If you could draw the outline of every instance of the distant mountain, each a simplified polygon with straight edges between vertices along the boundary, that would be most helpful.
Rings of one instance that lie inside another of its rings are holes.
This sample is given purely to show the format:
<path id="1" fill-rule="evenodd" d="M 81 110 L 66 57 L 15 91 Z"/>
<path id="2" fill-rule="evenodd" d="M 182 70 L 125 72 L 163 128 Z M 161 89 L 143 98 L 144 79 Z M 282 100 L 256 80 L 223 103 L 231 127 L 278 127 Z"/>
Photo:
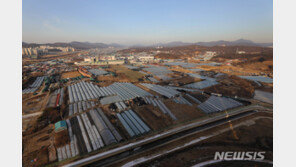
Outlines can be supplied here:
<path id="1" fill-rule="evenodd" d="M 240 39 L 239 40 L 231 41 L 226 41 L 222 40 L 218 41 L 204 42 L 199 42 L 195 43 L 196 45 L 207 46 L 223 46 L 221 45 L 230 46 L 259 46 L 266 47 L 271 46 L 274 44 L 272 43 L 256 43 L 250 40 Z"/>
<path id="2" fill-rule="evenodd" d="M 33 43 L 29 43 L 23 42 L 22 45 L 24 47 L 37 47 L 41 45 L 46 45 L 58 47 L 72 47 L 78 49 L 85 49 L 100 48 L 104 48 L 113 47 L 118 48 L 123 47 L 122 45 L 114 43 L 108 44 L 102 43 L 98 43 L 82 42 L 72 41 L 74 42 L 67 43 L 59 42 L 53 43 L 39 44 Z"/>
<path id="3" fill-rule="evenodd" d="M 96 43 L 82 42 L 72 41 L 74 42 L 70 42 L 69 45 L 72 47 L 79 49 L 84 49 L 99 48 L 105 48 L 110 47 L 106 44 L 102 43 Z"/>
<path id="4" fill-rule="evenodd" d="M 38 47 L 40 45 L 35 43 L 30 43 L 22 42 L 22 47 Z"/>
<path id="5" fill-rule="evenodd" d="M 167 43 L 160 43 L 152 45 L 153 47 L 158 46 L 168 47 L 183 46 L 192 45 L 209 46 L 255 46 L 268 47 L 273 45 L 273 43 L 256 43 L 250 40 L 240 39 L 239 40 L 231 41 L 227 41 L 221 40 L 217 41 L 205 42 L 189 43 L 185 43 L 180 41 L 176 41 Z"/>
<path id="6" fill-rule="evenodd" d="M 130 48 L 149 47 L 156 47 L 160 46 L 164 47 L 168 47 L 185 46 L 190 45 L 211 46 L 255 46 L 268 47 L 272 47 L 274 43 L 256 43 L 250 40 L 240 39 L 238 40 L 232 41 L 228 41 L 220 40 L 218 41 L 204 42 L 188 43 L 180 41 L 176 41 L 167 43 L 159 43 L 151 45 L 143 45 L 139 44 L 131 46 L 129 46 Z M 59 47 L 57 46 L 66 47 L 73 47 L 77 49 L 82 49 L 103 48 L 109 48 L 107 47 L 121 48 L 125 47 L 125 46 L 115 43 L 108 44 L 102 43 L 96 43 L 84 42 L 72 41 L 74 42 L 66 43 L 59 42 L 55 43 L 39 44 L 33 43 L 29 43 L 23 42 L 22 45 L 24 47 L 37 47 L 41 45 L 45 45 L 54 46 Z"/>
<path id="7" fill-rule="evenodd" d="M 156 47 L 157 46 L 169 47 L 184 46 L 189 45 L 193 45 L 193 43 L 185 43 L 181 41 L 172 41 L 174 42 L 164 43 L 159 43 L 152 45 Z"/>

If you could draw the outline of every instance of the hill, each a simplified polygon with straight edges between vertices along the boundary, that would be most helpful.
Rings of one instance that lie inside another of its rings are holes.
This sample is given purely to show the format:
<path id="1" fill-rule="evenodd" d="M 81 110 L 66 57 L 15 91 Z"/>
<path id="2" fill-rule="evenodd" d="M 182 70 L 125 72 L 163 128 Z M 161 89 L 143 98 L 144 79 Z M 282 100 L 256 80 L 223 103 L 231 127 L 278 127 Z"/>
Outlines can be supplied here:
<path id="1" fill-rule="evenodd" d="M 61 42 L 51 43 L 42 44 L 30 43 L 22 42 L 22 46 L 25 47 L 37 47 L 41 45 L 45 45 L 57 47 L 72 47 L 76 49 L 80 49 L 84 50 L 84 49 L 101 48 L 106 48 L 111 47 L 118 48 L 123 47 L 122 45 L 114 43 L 108 44 L 102 43 L 98 43 L 82 42 L 72 41 L 74 42 L 66 43 Z"/>
<path id="2" fill-rule="evenodd" d="M 273 45 L 273 43 L 256 43 L 250 40 L 242 39 L 237 39 L 239 40 L 231 41 L 220 40 L 218 41 L 204 42 L 188 43 L 180 42 L 182 41 L 177 41 L 166 43 L 160 43 L 152 45 L 151 47 L 159 46 L 166 47 L 186 46 L 193 45 L 206 46 L 210 47 L 211 46 L 253 46 L 268 47 L 272 47 Z"/>

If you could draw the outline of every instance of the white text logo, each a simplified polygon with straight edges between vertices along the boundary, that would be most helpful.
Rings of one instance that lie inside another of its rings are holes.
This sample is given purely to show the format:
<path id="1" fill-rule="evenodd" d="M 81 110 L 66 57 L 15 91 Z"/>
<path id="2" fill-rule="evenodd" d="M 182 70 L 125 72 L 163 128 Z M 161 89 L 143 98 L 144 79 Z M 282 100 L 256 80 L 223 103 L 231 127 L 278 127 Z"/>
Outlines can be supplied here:
<path id="1" fill-rule="evenodd" d="M 265 152 L 250 152 L 252 151 L 244 152 L 233 152 L 229 151 L 227 152 L 216 152 L 215 155 L 214 159 L 217 160 L 264 160 L 265 156 L 264 157 Z"/>

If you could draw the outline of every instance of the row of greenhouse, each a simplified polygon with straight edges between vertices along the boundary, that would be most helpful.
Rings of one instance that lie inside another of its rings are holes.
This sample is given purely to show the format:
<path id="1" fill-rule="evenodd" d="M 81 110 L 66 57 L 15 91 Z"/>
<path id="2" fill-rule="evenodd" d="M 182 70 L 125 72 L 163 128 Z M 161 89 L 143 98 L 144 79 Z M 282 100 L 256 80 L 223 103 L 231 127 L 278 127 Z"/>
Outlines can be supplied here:
<path id="1" fill-rule="evenodd" d="M 90 83 L 86 82 L 79 82 L 79 83 L 72 85 L 68 86 L 69 99 L 70 103 L 72 103 L 80 101 L 85 101 L 98 98 L 100 97 L 113 95 L 115 94 L 112 90 L 107 87 L 99 87 Z"/>
<path id="2" fill-rule="evenodd" d="M 156 77 L 164 81 L 166 81 L 172 79 L 172 78 L 166 75 L 153 75 Z"/>
<path id="3" fill-rule="evenodd" d="M 158 83 L 159 81 L 153 77 L 148 77 L 148 78 L 151 82 Z"/>
<path id="4" fill-rule="evenodd" d="M 198 89 L 202 89 L 213 86 L 219 84 L 217 81 L 213 80 L 205 80 L 203 81 L 197 82 L 185 85 L 184 87 L 189 88 Z"/>
<path id="5" fill-rule="evenodd" d="M 142 69 L 151 73 L 156 77 L 160 79 L 165 81 L 168 80 L 173 79 L 170 77 L 166 75 L 172 73 L 172 71 L 171 71 L 166 67 L 152 66 L 150 67 Z"/>
<path id="6" fill-rule="evenodd" d="M 78 102 L 69 104 L 69 114 L 68 114 L 69 116 L 79 113 L 81 113 L 95 106 L 97 104 L 93 101 L 80 101 Z"/>
<path id="7" fill-rule="evenodd" d="M 175 103 L 182 104 L 186 104 L 190 106 L 192 106 L 192 104 L 190 102 L 180 95 L 181 96 L 175 97 L 172 99 Z"/>
<path id="8" fill-rule="evenodd" d="M 172 86 L 164 86 L 169 89 L 180 90 L 188 92 L 198 92 L 202 93 L 202 91 L 194 89 L 180 87 Z"/>
<path id="9" fill-rule="evenodd" d="M 259 82 L 269 83 L 273 83 L 273 79 L 268 77 L 260 76 L 238 76 L 241 78 L 254 81 Z"/>
<path id="10" fill-rule="evenodd" d="M 32 85 L 29 86 L 31 87 L 40 87 L 45 77 L 46 76 L 41 76 L 43 77 L 37 77 L 37 78 Z"/>
<path id="11" fill-rule="evenodd" d="M 38 89 L 41 85 L 45 77 L 46 76 L 40 76 L 42 77 L 37 77 L 37 78 L 34 82 L 33 84 L 32 84 L 27 88 L 23 90 L 22 89 L 22 93 L 32 93 L 36 91 L 37 89 L 38 91 Z"/>
<path id="12" fill-rule="evenodd" d="M 201 104 L 201 101 L 191 95 L 187 93 L 186 94 L 187 98 L 188 97 L 193 101 L 198 104 Z"/>
<path id="13" fill-rule="evenodd" d="M 135 98 L 137 97 L 141 97 L 152 96 L 151 94 L 144 90 L 138 87 L 131 83 L 123 83 L 117 82 L 107 87 L 109 87 L 114 93 L 115 91 L 116 96 L 112 96 L 103 98 L 100 100 L 100 103 L 104 105 L 122 101 L 130 100 Z"/>
<path id="14" fill-rule="evenodd" d="M 127 107 L 124 102 L 120 101 L 121 102 L 116 102 L 115 104 L 119 111 L 122 111 L 126 109 Z"/>
<path id="15" fill-rule="evenodd" d="M 111 89 L 118 95 L 120 96 L 122 100 L 129 100 L 138 97 L 152 96 L 151 94 L 140 88 L 131 83 L 122 83 L 116 82 L 109 86 L 110 90 Z"/>
<path id="16" fill-rule="evenodd" d="M 181 93 L 173 89 L 171 89 L 167 87 L 162 86 L 154 84 L 141 83 L 141 85 L 145 86 L 145 87 L 154 91 L 160 94 L 169 98 L 173 97 L 178 94 L 179 94 Z"/>
<path id="17" fill-rule="evenodd" d="M 146 123 L 144 123 L 142 119 L 138 116 L 131 110 L 129 110 L 119 113 L 116 114 L 119 120 L 125 129 L 128 133 L 130 137 L 132 137 L 144 134 L 144 133 L 148 133 L 151 129 L 148 127 Z"/>
<path id="18" fill-rule="evenodd" d="M 70 143 L 62 147 L 57 148 L 57 152 L 59 161 L 69 158 L 71 158 L 77 155 L 82 155 L 102 148 L 109 145 L 122 141 L 123 139 L 99 107 L 98 109 L 93 109 L 88 112 L 80 114 L 67 120 L 67 127 L 70 139 Z"/>
<path id="19" fill-rule="evenodd" d="M 152 96 L 151 94 L 140 88 L 136 86 L 131 83 L 126 83 L 116 82 L 106 87 L 99 87 L 90 83 L 86 82 L 81 82 L 76 84 L 68 86 L 69 99 L 70 103 L 72 103 L 80 101 L 85 101 L 99 98 L 100 97 L 105 97 L 100 100 L 101 104 L 110 104 L 116 102 L 130 100 L 134 98 L 139 97 Z"/>
<path id="20" fill-rule="evenodd" d="M 89 72 L 96 76 L 98 76 L 108 74 L 108 72 L 104 70 L 98 69 L 91 69 L 87 71 L 89 71 Z"/>
<path id="21" fill-rule="evenodd" d="M 210 96 L 207 100 L 199 105 L 198 104 L 198 108 L 202 110 L 203 112 L 208 113 L 212 113 L 222 111 L 233 108 L 243 105 L 243 104 L 237 101 L 230 98 L 224 97 Z"/>
<path id="22" fill-rule="evenodd" d="M 149 75 L 149 74 L 143 71 L 138 71 L 141 73 L 145 75 Z"/>
<path id="23" fill-rule="evenodd" d="M 168 114 L 173 120 L 177 120 L 177 118 L 175 116 L 167 107 L 160 99 L 157 99 L 146 97 L 143 98 L 144 100 L 147 104 L 152 104 L 154 107 L 158 107 L 164 114 Z"/>
<path id="24" fill-rule="evenodd" d="M 80 154 L 79 153 L 77 138 L 75 134 L 73 134 L 73 132 L 70 121 L 68 120 L 66 120 L 70 141 L 70 143 L 64 146 L 57 148 L 57 152 L 58 158 L 59 161 L 70 158 L 74 157 Z"/>

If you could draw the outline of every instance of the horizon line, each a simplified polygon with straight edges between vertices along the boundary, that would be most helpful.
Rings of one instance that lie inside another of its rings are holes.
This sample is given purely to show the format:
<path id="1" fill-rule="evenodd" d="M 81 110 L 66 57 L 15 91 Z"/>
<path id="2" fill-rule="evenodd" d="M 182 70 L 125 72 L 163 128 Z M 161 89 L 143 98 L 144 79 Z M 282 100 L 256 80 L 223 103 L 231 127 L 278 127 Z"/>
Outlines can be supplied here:
<path id="1" fill-rule="evenodd" d="M 158 42 L 147 44 L 143 44 L 139 43 L 135 44 L 123 44 L 119 42 L 98 42 L 80 41 L 76 40 L 65 42 L 58 41 L 56 42 L 30 42 L 22 41 L 22 42 L 30 44 L 39 44 L 43 45 L 46 44 L 63 43 L 70 43 L 74 42 L 87 43 L 98 43 L 110 45 L 111 44 L 116 44 L 126 46 L 141 45 L 146 46 L 160 44 L 166 44 L 176 42 L 178 42 L 192 44 L 203 42 L 217 42 L 219 41 L 232 42 L 240 40 L 245 40 L 250 41 L 254 43 L 262 43 L 260 44 L 269 43 L 273 43 L 273 41 L 267 42 L 257 42 L 252 40 L 241 38 L 240 39 L 234 40 L 226 40 L 222 39 L 218 40 L 204 41 L 191 42 L 177 41 L 178 40 L 174 41 L 162 42 Z"/>

